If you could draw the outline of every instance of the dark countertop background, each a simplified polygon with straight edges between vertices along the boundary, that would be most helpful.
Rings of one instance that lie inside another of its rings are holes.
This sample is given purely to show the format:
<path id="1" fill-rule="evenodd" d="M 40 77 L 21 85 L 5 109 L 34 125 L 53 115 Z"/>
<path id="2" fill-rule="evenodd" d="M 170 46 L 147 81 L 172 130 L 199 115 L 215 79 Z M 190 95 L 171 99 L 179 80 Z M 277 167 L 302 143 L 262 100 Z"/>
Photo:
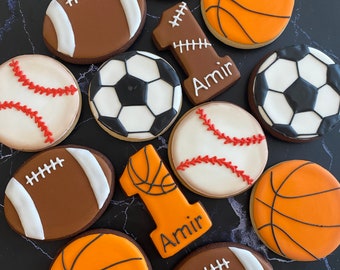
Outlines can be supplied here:
<path id="1" fill-rule="evenodd" d="M 265 255 L 276 270 L 304 269 L 319 270 L 340 269 L 340 248 L 326 258 L 319 261 L 307 263 L 290 261 L 271 252 L 259 241 L 250 224 L 248 206 L 250 191 L 228 199 L 208 199 L 190 192 L 180 184 L 178 184 L 190 203 L 201 201 L 207 210 L 213 222 L 213 227 L 205 235 L 177 254 L 167 259 L 162 259 L 154 247 L 149 235 L 156 226 L 139 197 L 130 197 L 125 196 L 117 181 L 116 189 L 112 201 L 103 215 L 91 228 L 108 228 L 121 231 L 131 236 L 140 244 L 147 254 L 155 270 L 173 269 L 176 264 L 193 250 L 208 243 L 220 241 L 232 241 L 241 243 L 249 246 Z M 270 45 L 256 50 L 240 50 L 226 46 L 211 35 L 202 21 L 199 0 L 187 0 L 188 5 L 219 55 L 229 55 L 237 65 L 241 73 L 241 79 L 230 89 L 214 99 L 232 102 L 250 111 L 246 98 L 247 84 L 250 73 L 261 57 L 274 50 L 290 45 L 304 43 L 321 50 L 340 63 L 340 0 L 296 0 L 292 18 L 282 35 Z M 3 202 L 5 188 L 12 175 L 21 164 L 33 154 L 16 151 L 0 144 L 0 269 L 48 269 L 57 252 L 71 239 L 48 242 L 30 240 L 17 234 L 10 229 L 4 217 Z M 90 111 L 87 99 L 87 89 L 92 76 L 100 65 L 85 65 L 81 66 L 64 63 L 74 74 L 81 88 L 83 99 L 83 106 L 80 120 L 72 133 L 62 144 L 78 144 L 97 149 L 110 158 L 115 168 L 118 180 L 130 156 L 148 143 L 152 143 L 167 165 L 167 143 L 171 129 L 158 138 L 146 143 L 131 143 L 120 141 L 108 135 L 97 125 Z M 43 43 L 42 34 L 42 23 L 49 0 L 0 0 L 0 63 L 20 54 L 40 54 L 51 55 Z M 293 144 L 280 141 L 268 135 L 269 155 L 267 167 L 288 159 L 307 159 L 322 165 L 340 179 L 340 126 L 338 125 L 331 133 L 315 141 L 302 144 Z M 158 52 L 151 40 L 152 31 L 159 21 L 162 11 L 179 2 L 172 0 L 147 0 L 148 8 L 146 23 L 142 33 L 129 50 L 144 50 L 160 55 L 173 65 L 182 80 L 185 75 L 169 51 Z M 180 115 L 192 107 L 185 96 Z"/>

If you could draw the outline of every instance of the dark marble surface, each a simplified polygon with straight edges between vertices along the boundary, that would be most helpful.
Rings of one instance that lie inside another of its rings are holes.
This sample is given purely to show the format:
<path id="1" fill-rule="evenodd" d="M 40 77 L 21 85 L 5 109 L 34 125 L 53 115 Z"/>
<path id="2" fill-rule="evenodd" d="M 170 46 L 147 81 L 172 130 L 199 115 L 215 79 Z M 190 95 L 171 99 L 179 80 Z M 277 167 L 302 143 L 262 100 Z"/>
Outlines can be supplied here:
<path id="1" fill-rule="evenodd" d="M 259 241 L 250 224 L 248 206 L 250 191 L 228 199 L 208 199 L 192 193 L 180 185 L 180 187 L 190 202 L 201 201 L 207 210 L 213 222 L 213 227 L 209 232 L 179 253 L 168 259 L 162 259 L 155 249 L 149 236 L 155 225 L 139 197 L 126 197 L 117 182 L 116 190 L 108 208 L 100 219 L 91 228 L 108 228 L 121 231 L 133 237 L 144 249 L 151 261 L 154 269 L 171 269 L 190 252 L 200 246 L 217 241 L 233 241 L 248 245 L 264 254 L 277 270 L 302 269 L 323 270 L 340 269 L 340 248 L 323 260 L 308 263 L 290 261 L 272 253 Z M 249 110 L 246 98 L 246 91 L 249 74 L 261 57 L 274 50 L 289 45 L 305 43 L 323 51 L 333 58 L 336 62 L 340 63 L 340 1 L 334 0 L 297 0 L 291 20 L 285 31 L 274 43 L 256 50 L 238 50 L 224 45 L 213 37 L 202 22 L 199 0 L 188 0 L 189 7 L 219 54 L 231 56 L 240 70 L 242 79 L 229 90 L 214 99 L 229 101 Z M 71 239 L 48 242 L 30 240 L 13 232 L 9 227 L 4 217 L 3 206 L 4 190 L 11 176 L 22 163 L 33 154 L 16 151 L 0 144 L 0 269 L 47 269 L 60 248 Z M 20 54 L 41 54 L 50 55 L 43 42 L 42 35 L 42 22 L 49 0 L 0 0 L 0 63 Z M 116 170 L 117 179 L 122 172 L 129 157 L 146 144 L 122 142 L 107 135 L 96 123 L 91 114 L 87 100 L 87 88 L 94 73 L 98 69 L 99 65 L 88 65 L 78 66 L 65 63 L 78 80 L 83 96 L 83 106 L 80 120 L 72 133 L 62 144 L 72 143 L 91 147 L 102 152 L 110 158 Z M 293 144 L 280 141 L 268 135 L 269 157 L 267 167 L 288 159 L 308 159 L 321 165 L 330 170 L 340 180 L 340 151 L 339 147 L 340 129 L 338 125 L 331 133 L 318 140 L 302 144 Z M 152 31 L 159 21 L 162 11 L 179 2 L 171 0 L 147 0 L 148 8 L 146 23 L 141 35 L 130 49 L 146 50 L 160 55 L 170 62 L 178 72 L 182 80 L 186 77 L 182 70 L 168 51 L 158 52 L 150 39 Z M 167 144 L 171 129 L 162 136 L 151 141 L 167 165 Z M 181 115 L 192 106 L 185 96 Z"/>

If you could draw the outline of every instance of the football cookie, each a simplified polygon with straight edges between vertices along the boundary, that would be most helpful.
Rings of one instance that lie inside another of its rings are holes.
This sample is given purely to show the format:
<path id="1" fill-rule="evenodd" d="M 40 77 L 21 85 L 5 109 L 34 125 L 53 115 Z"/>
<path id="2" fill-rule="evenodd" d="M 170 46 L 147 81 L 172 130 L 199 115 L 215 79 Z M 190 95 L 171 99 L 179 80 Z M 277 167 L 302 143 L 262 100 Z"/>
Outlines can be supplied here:
<path id="1" fill-rule="evenodd" d="M 322 259 L 335 250 L 340 245 L 340 186 L 336 178 L 328 171 L 319 165 L 306 160 L 290 160 L 278 164 L 268 169 L 257 182 L 252 191 L 250 203 L 250 215 L 253 226 L 262 241 L 272 250 L 280 255 L 294 260 L 303 261 L 310 261 Z"/>
<path id="2" fill-rule="evenodd" d="M 207 197 L 220 198 L 233 196 L 242 192 L 251 187 L 263 171 L 267 162 L 268 152 L 266 138 L 260 125 L 253 116 L 241 108 L 228 102 L 219 102 L 215 101 L 206 103 L 195 107 L 188 111 L 178 122 L 171 133 L 168 151 L 169 160 L 174 172 L 182 183 L 188 188 L 194 192 Z"/>
<path id="3" fill-rule="evenodd" d="M 214 0 L 201 0 L 201 9 L 203 18 L 208 28 L 215 37 L 226 44 L 237 48 L 248 49 L 258 48 L 269 44 L 279 37 L 286 27 L 292 14 L 294 5 L 294 0 L 279 0 L 275 1 L 267 0 L 260 0 L 256 1 L 248 0 L 226 0 L 222 1 Z"/>
<path id="4" fill-rule="evenodd" d="M 92 149 L 74 146 L 63 146 L 54 148 L 38 153 L 21 166 L 9 181 L 5 191 L 4 208 L 5 216 L 9 224 L 16 232 L 29 238 L 40 240 L 50 240 L 59 239 L 71 236 L 84 230 L 97 220 L 107 207 L 114 190 L 114 175 L 113 168 L 109 160 L 100 153 Z"/>
<path id="5" fill-rule="evenodd" d="M 92 112 L 98 124 L 107 132 L 111 135 L 119 139 L 129 141 L 144 141 L 153 139 L 165 132 L 169 126 L 173 123 L 180 111 L 182 103 L 182 93 L 180 81 L 175 71 L 168 62 L 156 55 L 142 51 L 131 51 L 117 55 L 106 62 L 102 65 L 92 80 L 89 87 L 89 101 Z"/>
<path id="6" fill-rule="evenodd" d="M 136 40 L 143 28 L 146 16 L 146 0 L 103 0 L 95 2 L 91 0 L 52 0 L 47 9 L 43 25 L 43 37 L 46 45 L 51 52 L 62 59 L 69 62 L 79 64 L 88 64 L 101 62 L 118 53 L 125 51 Z"/>
<path id="7" fill-rule="evenodd" d="M 229 56 L 219 57 L 188 7 L 187 3 L 182 2 L 163 12 L 159 25 L 153 30 L 153 39 L 159 50 L 170 49 L 173 54 L 189 77 L 183 81 L 183 87 L 188 97 L 193 104 L 198 104 L 210 100 L 231 86 L 240 78 L 240 74 L 235 64 Z"/>
<path id="8" fill-rule="evenodd" d="M 56 145 L 65 139 L 71 132 L 75 126 L 79 118 L 81 109 L 81 93 L 77 81 L 69 70 L 63 65 L 52 58 L 41 55 L 22 55 L 13 58 L 0 65 L 0 142 L 11 148 L 23 151 L 38 151 Z"/>
<path id="9" fill-rule="evenodd" d="M 260 63 L 254 70 L 250 78 L 248 94 L 250 107 L 262 125 L 274 136 L 282 140 L 293 142 L 303 142 L 315 139 L 331 131 L 340 119 L 340 66 L 322 52 L 306 45 L 295 45 L 278 50 L 267 56 Z"/>
<path id="10" fill-rule="evenodd" d="M 70 269 L 74 270 L 95 269 L 138 270 L 151 270 L 151 264 L 141 248 L 131 237 L 117 231 L 102 229 L 98 229 L 89 231 L 79 236 L 65 247 L 57 256 L 54 260 L 49 270 L 61 270 Z"/>
<path id="11" fill-rule="evenodd" d="M 267 260 L 259 253 L 251 249 L 246 246 L 240 244 L 223 242 L 209 244 L 198 249 L 191 253 L 179 263 L 175 270 L 190 270 L 194 269 L 211 270 L 223 270 L 227 269 L 238 270 L 272 270 L 273 268 Z"/>
<path id="12" fill-rule="evenodd" d="M 212 225 L 211 221 L 203 206 L 198 202 L 191 204 L 189 203 L 174 181 L 169 172 L 160 158 L 153 146 L 149 144 L 140 150 L 130 158 L 126 167 L 120 179 L 120 183 L 124 191 L 130 196 L 138 194 L 145 204 L 156 224 L 156 229 L 150 235 L 150 236 L 162 258 L 167 258 L 175 254 L 206 233 Z"/>

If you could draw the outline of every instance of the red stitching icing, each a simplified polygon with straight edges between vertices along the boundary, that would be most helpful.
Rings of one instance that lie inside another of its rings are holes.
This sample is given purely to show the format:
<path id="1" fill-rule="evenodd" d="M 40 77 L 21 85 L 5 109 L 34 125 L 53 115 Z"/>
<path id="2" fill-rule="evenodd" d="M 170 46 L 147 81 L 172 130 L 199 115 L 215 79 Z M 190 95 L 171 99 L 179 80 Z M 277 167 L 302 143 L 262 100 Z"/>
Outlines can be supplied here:
<path id="1" fill-rule="evenodd" d="M 218 164 L 216 165 L 223 166 L 229 169 L 239 177 L 240 177 L 250 185 L 254 181 L 249 175 L 245 174 L 243 170 L 239 170 L 237 166 L 233 165 L 232 162 L 228 161 L 227 162 L 225 158 L 219 158 L 215 156 L 211 157 L 207 155 L 203 156 L 203 158 L 200 154 L 198 157 L 193 158 L 190 160 L 188 159 L 178 165 L 176 169 L 178 170 L 182 170 L 183 171 L 191 166 L 195 166 L 202 163 L 208 164 L 209 163 L 213 165 Z"/>
<path id="2" fill-rule="evenodd" d="M 37 85 L 29 79 L 27 77 L 24 73 L 20 68 L 19 63 L 20 62 L 16 60 L 12 60 L 9 64 L 10 67 L 12 67 L 12 70 L 15 76 L 18 77 L 18 83 L 19 81 L 22 85 L 22 86 L 26 87 L 30 90 L 33 90 L 35 94 L 36 93 L 42 95 L 47 95 L 45 96 L 53 95 L 53 97 L 57 96 L 68 95 L 72 95 L 78 91 L 76 87 L 73 85 L 67 86 L 63 88 L 46 88 L 43 86 Z"/>
<path id="3" fill-rule="evenodd" d="M 215 128 L 215 126 L 207 116 L 202 108 L 198 108 L 196 112 L 196 114 L 198 114 L 200 119 L 203 120 L 203 125 L 205 125 L 209 128 L 207 128 L 208 131 L 212 131 L 215 136 L 219 139 L 224 140 L 224 144 L 233 144 L 234 146 L 238 145 L 242 146 L 244 145 L 248 146 L 252 144 L 260 144 L 265 138 L 265 136 L 261 134 L 255 135 L 251 137 L 246 137 L 240 138 L 234 137 L 232 138 L 219 130 Z"/>
<path id="4" fill-rule="evenodd" d="M 12 101 L 9 102 L 7 101 L 3 102 L 0 102 L 0 111 L 2 110 L 11 109 L 15 109 L 19 111 L 24 113 L 27 116 L 34 120 L 34 121 L 40 130 L 42 131 L 45 138 L 45 143 L 53 143 L 54 141 L 53 137 L 51 136 L 53 135 L 46 125 L 42 120 L 42 117 L 38 115 L 38 112 L 33 110 L 25 105 L 23 107 L 20 102 L 16 102 L 16 103 Z"/>

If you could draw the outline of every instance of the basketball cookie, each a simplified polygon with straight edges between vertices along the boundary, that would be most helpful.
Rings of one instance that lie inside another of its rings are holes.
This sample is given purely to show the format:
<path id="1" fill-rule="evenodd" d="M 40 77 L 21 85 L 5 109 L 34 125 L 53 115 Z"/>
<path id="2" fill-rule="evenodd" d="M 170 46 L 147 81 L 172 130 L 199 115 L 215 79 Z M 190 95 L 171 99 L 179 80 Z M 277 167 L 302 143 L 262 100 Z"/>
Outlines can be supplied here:
<path id="1" fill-rule="evenodd" d="M 269 44 L 279 37 L 286 27 L 292 14 L 294 6 L 294 0 L 279 0 L 275 1 L 267 0 L 260 0 L 256 1 L 248 0 L 226 0 L 222 1 L 214 0 L 201 0 L 201 9 L 203 18 L 208 28 L 215 37 L 224 43 L 230 46 L 243 49 L 249 49 L 258 48 Z"/>
<path id="2" fill-rule="evenodd" d="M 180 111 L 182 103 L 182 93 L 180 81 L 177 74 L 168 62 L 156 55 L 142 51 L 129 51 L 115 56 L 102 65 L 90 83 L 89 92 L 89 101 L 92 112 L 98 124 L 107 132 L 111 135 L 119 139 L 127 141 L 144 141 L 153 139 L 165 132 L 169 126 L 173 123 Z"/>
<path id="3" fill-rule="evenodd" d="M 173 54 L 180 64 L 188 76 L 183 83 L 183 87 L 188 97 L 193 104 L 199 104 L 204 102 L 210 100 L 230 87 L 240 78 L 240 74 L 235 64 L 229 56 L 219 57 L 188 7 L 187 3 L 181 2 L 163 12 L 159 25 L 153 31 L 153 39 L 156 45 L 159 50 L 170 49 Z"/>
<path id="4" fill-rule="evenodd" d="M 143 28 L 146 16 L 146 0 L 102 0 L 95 3 L 91 0 L 52 0 L 47 9 L 43 24 L 43 38 L 48 49 L 54 54 L 64 60 L 72 63 L 81 64 L 88 64 L 101 62 L 108 59 L 115 54 L 125 51 L 136 40 Z"/>
<path id="5" fill-rule="evenodd" d="M 79 118 L 81 109 L 81 93 L 77 81 L 69 70 L 63 65 L 52 58 L 41 55 L 22 55 L 13 58 L 0 65 L 0 142 L 11 148 L 23 151 L 38 151 L 58 144 L 66 138 L 71 132 L 75 126 Z"/>
<path id="6" fill-rule="evenodd" d="M 284 257 L 295 260 L 302 261 L 309 261 L 318 260 L 325 257 L 335 250 L 340 245 L 340 186 L 337 180 L 331 173 L 319 165 L 309 161 L 299 160 L 290 160 L 278 164 L 270 168 L 263 174 L 254 187 L 252 191 L 250 203 L 250 214 L 252 223 L 255 230 L 260 238 L 271 250 Z"/>
<path id="7" fill-rule="evenodd" d="M 340 120 L 340 66 L 322 52 L 306 45 L 297 45 L 284 48 L 274 52 L 264 58 L 261 62 L 254 70 L 250 78 L 249 84 L 248 97 L 250 106 L 255 115 L 266 130 L 279 139 L 291 142 L 306 142 L 319 137 L 331 131 Z"/>
<path id="8" fill-rule="evenodd" d="M 57 147 L 38 153 L 21 166 L 10 180 L 5 190 L 4 209 L 6 219 L 14 231 L 29 238 L 40 240 L 54 240 L 71 236 L 84 230 L 97 220 L 107 207 L 114 190 L 114 175 L 113 168 L 109 160 L 99 152 L 92 149 L 69 145 L 69 146 Z"/>
<path id="9" fill-rule="evenodd" d="M 227 102 L 219 102 L 215 101 L 206 103 L 195 107 L 188 111 L 178 122 L 172 132 L 170 138 L 168 152 L 169 160 L 174 172 L 182 183 L 191 190 L 203 196 L 215 198 L 221 198 L 233 196 L 246 190 L 252 186 L 252 185 L 262 173 L 267 162 L 268 154 L 267 144 L 265 136 L 261 127 L 254 117 L 240 107 Z"/>
<path id="10" fill-rule="evenodd" d="M 126 167 L 120 179 L 120 183 L 124 191 L 130 196 L 138 194 L 145 204 L 156 224 L 156 229 L 151 232 L 150 236 L 158 251 L 163 258 L 167 258 L 175 254 L 206 233 L 212 225 L 211 220 L 202 205 L 198 202 L 189 205 L 189 203 L 174 181 L 158 154 L 151 144 L 149 144 L 140 150 L 130 158 Z"/>
<path id="11" fill-rule="evenodd" d="M 211 270 L 223 270 L 227 269 L 238 270 L 271 270 L 273 269 L 269 262 L 259 253 L 251 249 L 246 246 L 240 244 L 223 242 L 209 244 L 198 249 L 191 253 L 175 267 L 175 270 L 190 270 L 194 269 Z"/>
<path id="12" fill-rule="evenodd" d="M 89 231 L 79 236 L 65 247 L 57 256 L 54 260 L 49 270 L 61 270 L 70 269 L 74 270 L 95 269 L 138 270 L 151 270 L 152 268 L 148 259 L 139 245 L 130 237 L 120 232 L 106 229 L 99 229 Z"/>

